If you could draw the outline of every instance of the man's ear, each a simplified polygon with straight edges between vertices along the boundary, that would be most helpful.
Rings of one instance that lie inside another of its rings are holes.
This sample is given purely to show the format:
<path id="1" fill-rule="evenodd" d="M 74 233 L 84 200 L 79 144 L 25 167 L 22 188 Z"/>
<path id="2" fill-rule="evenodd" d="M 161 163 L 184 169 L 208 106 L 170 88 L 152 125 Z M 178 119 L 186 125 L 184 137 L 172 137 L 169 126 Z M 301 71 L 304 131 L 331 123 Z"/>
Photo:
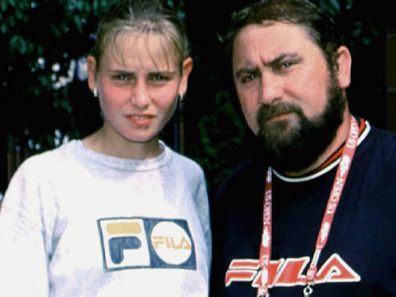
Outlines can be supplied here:
<path id="1" fill-rule="evenodd" d="M 88 81 L 88 85 L 91 91 L 94 92 L 95 89 L 97 84 L 96 81 L 96 76 L 97 66 L 96 59 L 92 56 L 88 56 L 87 59 L 87 67 Z"/>
<path id="2" fill-rule="evenodd" d="M 351 80 L 351 69 L 352 59 L 351 54 L 349 50 L 346 46 L 340 46 L 337 51 L 337 59 L 336 61 L 337 65 L 336 74 L 339 86 L 344 89 L 345 89 L 350 86 Z"/>

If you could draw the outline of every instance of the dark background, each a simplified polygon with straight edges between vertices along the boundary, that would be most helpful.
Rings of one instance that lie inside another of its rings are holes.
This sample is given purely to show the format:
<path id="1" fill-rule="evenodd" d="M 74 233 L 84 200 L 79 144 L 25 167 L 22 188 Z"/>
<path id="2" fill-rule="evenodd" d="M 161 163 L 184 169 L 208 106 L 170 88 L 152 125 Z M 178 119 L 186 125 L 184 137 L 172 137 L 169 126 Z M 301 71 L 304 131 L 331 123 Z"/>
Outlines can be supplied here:
<path id="1" fill-rule="evenodd" d="M 84 58 L 92 44 L 92 35 L 95 31 L 96 19 L 99 10 L 109 4 L 104 0 L 57 1 L 51 0 L 30 1 L 24 0 L 16 1 L 0 0 L 0 109 L 2 113 L 0 129 L 0 193 L 5 191 L 10 177 L 21 161 L 32 154 L 55 147 L 71 138 L 83 137 L 102 125 L 97 102 L 89 91 L 85 80 L 75 77 L 63 87 L 54 89 L 53 82 L 66 75 L 72 61 Z M 173 0 L 167 2 L 173 5 L 185 19 L 191 40 L 194 65 L 184 106 L 183 113 L 178 113 L 162 134 L 162 138 L 172 146 L 199 162 L 203 167 L 207 176 L 211 196 L 233 167 L 246 156 L 248 150 L 246 144 L 250 134 L 242 117 L 232 84 L 227 60 L 217 36 L 225 30 L 230 13 L 252 1 Z M 362 116 L 380 128 L 388 128 L 391 116 L 387 93 L 386 75 L 388 59 L 386 54 L 387 42 L 390 32 L 395 32 L 395 14 L 391 8 L 393 1 L 321 0 L 314 1 L 334 17 L 345 33 L 345 39 L 353 54 L 352 84 L 348 92 L 352 112 Z M 184 132 L 182 136 L 178 134 L 180 115 L 183 115 Z M 60 68 L 53 68 L 53 64 L 58 64 Z M 185 144 L 177 143 L 182 138 Z"/>

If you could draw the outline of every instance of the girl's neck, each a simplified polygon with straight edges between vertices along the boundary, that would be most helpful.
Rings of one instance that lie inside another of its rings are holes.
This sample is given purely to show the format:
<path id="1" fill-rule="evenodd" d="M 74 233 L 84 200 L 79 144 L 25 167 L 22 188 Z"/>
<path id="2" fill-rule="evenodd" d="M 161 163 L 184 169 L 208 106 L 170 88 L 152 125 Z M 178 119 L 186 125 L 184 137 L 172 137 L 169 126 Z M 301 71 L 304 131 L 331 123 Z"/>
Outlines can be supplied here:
<path id="1" fill-rule="evenodd" d="M 106 129 L 102 127 L 94 133 L 83 139 L 83 143 L 87 148 L 99 153 L 110 156 L 128 159 L 135 159 L 139 160 L 148 159 L 154 158 L 161 154 L 163 148 L 160 144 L 158 138 L 153 139 L 148 142 L 133 142 L 126 139 L 119 135 L 114 135 L 111 133 L 107 133 Z"/>

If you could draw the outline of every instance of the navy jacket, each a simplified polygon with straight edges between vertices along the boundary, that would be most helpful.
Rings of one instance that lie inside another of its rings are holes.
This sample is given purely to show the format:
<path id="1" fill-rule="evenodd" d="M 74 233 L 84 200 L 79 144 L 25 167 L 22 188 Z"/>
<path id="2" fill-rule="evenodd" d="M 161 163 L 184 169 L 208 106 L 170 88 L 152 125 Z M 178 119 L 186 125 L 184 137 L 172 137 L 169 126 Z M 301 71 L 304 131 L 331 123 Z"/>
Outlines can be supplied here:
<path id="1" fill-rule="evenodd" d="M 317 283 L 314 287 L 313 297 L 352 297 L 379 297 L 396 296 L 396 135 L 372 127 L 358 146 L 337 212 L 334 219 L 327 244 L 321 255 L 318 265 Z M 241 165 L 223 185 L 215 202 L 213 213 L 213 232 L 214 246 L 211 297 L 242 297 L 257 296 L 257 278 L 260 274 L 258 263 L 259 247 L 262 231 L 263 198 L 264 184 L 267 167 L 265 161 L 251 160 Z M 282 176 L 273 175 L 273 226 L 272 251 L 270 269 L 270 297 L 288 297 L 303 296 L 306 272 L 315 247 L 316 240 L 337 167 L 333 169 L 316 177 L 309 177 L 304 181 L 290 180 L 286 181 Z"/>

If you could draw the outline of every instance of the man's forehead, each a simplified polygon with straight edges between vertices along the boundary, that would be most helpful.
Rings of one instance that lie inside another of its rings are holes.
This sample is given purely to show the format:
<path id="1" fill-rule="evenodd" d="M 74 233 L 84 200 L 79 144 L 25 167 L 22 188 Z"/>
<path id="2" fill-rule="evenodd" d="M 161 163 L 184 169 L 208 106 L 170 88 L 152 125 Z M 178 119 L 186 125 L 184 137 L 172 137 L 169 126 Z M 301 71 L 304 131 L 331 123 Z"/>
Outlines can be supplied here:
<path id="1" fill-rule="evenodd" d="M 241 30 L 236 37 L 233 48 L 233 59 L 234 61 L 250 60 L 257 62 L 259 60 L 265 63 L 268 63 L 282 56 L 288 56 L 295 55 L 308 46 L 316 46 L 309 37 L 302 26 L 277 22 L 266 25 L 250 25 Z M 246 63 L 250 63 L 247 61 L 243 62 Z"/>
<path id="2" fill-rule="evenodd" d="M 243 46 L 250 48 L 253 46 L 260 46 L 268 48 L 279 46 L 285 47 L 297 42 L 312 42 L 312 41 L 305 27 L 295 24 L 280 22 L 272 22 L 274 23 L 254 24 L 248 25 L 239 31 L 235 38 L 233 47 L 238 46 Z"/>

